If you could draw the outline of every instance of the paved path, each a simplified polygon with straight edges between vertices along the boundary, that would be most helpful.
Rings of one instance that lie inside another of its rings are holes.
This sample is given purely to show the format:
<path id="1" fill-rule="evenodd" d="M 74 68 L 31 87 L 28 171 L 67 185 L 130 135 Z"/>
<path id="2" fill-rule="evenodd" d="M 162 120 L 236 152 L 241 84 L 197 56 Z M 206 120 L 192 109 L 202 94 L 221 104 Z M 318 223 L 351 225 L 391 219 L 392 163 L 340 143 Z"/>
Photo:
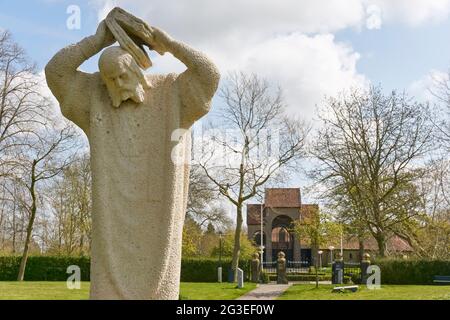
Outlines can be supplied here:
<path id="1" fill-rule="evenodd" d="M 240 297 L 235 300 L 274 300 L 278 297 L 292 285 L 292 284 L 285 285 L 271 284 L 260 284 L 257 288 Z"/>

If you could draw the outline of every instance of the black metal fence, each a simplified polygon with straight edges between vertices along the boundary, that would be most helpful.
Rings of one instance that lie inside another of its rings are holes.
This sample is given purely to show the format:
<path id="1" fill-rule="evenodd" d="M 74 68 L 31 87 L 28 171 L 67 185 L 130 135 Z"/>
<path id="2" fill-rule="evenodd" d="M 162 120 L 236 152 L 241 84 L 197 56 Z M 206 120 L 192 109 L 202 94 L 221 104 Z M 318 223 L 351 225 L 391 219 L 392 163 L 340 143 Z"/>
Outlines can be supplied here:
<path id="1" fill-rule="evenodd" d="M 286 266 L 287 275 L 288 274 L 309 273 L 310 263 L 309 261 L 287 261 Z M 264 262 L 262 263 L 263 269 L 266 273 L 276 273 L 277 271 L 277 263 L 278 262 L 275 261 L 271 262 Z"/>
<path id="2" fill-rule="evenodd" d="M 354 263 L 346 262 L 348 263 L 344 263 L 344 276 L 347 276 L 351 278 L 352 282 L 356 283 L 360 283 L 361 279 L 361 264 L 359 263 Z"/>

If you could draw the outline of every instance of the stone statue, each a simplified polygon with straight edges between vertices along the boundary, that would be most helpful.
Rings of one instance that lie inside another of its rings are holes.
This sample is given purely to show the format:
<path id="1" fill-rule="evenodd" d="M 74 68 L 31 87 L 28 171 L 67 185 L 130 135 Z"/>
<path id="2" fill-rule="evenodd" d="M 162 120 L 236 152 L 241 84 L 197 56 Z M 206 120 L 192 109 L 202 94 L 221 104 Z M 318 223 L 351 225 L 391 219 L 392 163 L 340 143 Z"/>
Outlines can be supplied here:
<path id="1" fill-rule="evenodd" d="M 253 258 L 251 262 L 251 281 L 255 283 L 258 283 L 260 278 L 261 265 L 260 262 L 259 255 L 258 253 L 254 253 L 253 256 Z"/>
<path id="2" fill-rule="evenodd" d="M 172 38 L 164 32 L 149 25 L 116 7 L 108 17 L 120 29 L 112 31 L 108 23 L 102 20 L 95 34 L 61 50 L 51 59 L 45 70 L 48 85 L 59 102 L 63 115 L 81 128 L 89 138 L 93 181 L 93 219 L 91 257 L 91 299 L 179 299 L 182 232 L 187 201 L 191 138 L 189 128 L 209 111 L 212 98 L 217 89 L 220 76 L 216 67 L 204 54 Z M 136 47 L 142 49 L 144 44 L 161 54 L 168 52 L 185 64 L 188 70 L 180 74 L 156 75 L 145 75 L 142 69 L 150 65 L 142 51 L 129 52 Z M 79 71 L 78 66 L 105 48 L 99 60 L 99 73 L 90 74 Z M 110 47 L 118 40 L 116 34 L 122 37 L 119 42 L 122 47 Z M 131 47 L 124 44 L 128 36 L 134 42 Z M 174 140 L 173 132 L 178 132 Z"/>
<path id="3" fill-rule="evenodd" d="M 277 284 L 288 284 L 287 275 L 287 269 L 285 256 L 284 252 L 280 251 L 278 254 L 277 267 Z"/>

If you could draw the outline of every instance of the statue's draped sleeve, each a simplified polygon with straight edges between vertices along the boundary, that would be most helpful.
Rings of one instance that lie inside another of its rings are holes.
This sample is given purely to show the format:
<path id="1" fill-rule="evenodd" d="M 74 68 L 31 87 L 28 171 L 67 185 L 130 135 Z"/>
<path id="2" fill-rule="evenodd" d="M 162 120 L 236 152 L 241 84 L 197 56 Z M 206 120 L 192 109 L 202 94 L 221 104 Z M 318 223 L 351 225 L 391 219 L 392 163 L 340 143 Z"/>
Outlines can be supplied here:
<path id="1" fill-rule="evenodd" d="M 58 101 L 63 115 L 81 128 L 87 133 L 89 129 L 90 109 L 90 98 L 92 90 L 96 87 L 95 79 L 94 75 L 79 71 L 78 68 L 82 63 L 97 53 L 102 49 L 96 43 L 93 36 L 84 39 L 78 43 L 64 48 L 57 53 L 50 61 L 47 65 L 45 69 L 47 84 Z"/>
<path id="2" fill-rule="evenodd" d="M 180 92 L 182 106 L 181 111 L 181 126 L 188 129 L 194 122 L 198 120 L 209 112 L 211 105 L 212 98 L 217 90 L 220 79 L 220 74 L 216 66 L 202 53 L 193 49 L 185 44 L 179 42 L 175 42 L 171 51 L 173 55 L 187 66 L 187 70 L 178 76 L 175 81 Z"/>

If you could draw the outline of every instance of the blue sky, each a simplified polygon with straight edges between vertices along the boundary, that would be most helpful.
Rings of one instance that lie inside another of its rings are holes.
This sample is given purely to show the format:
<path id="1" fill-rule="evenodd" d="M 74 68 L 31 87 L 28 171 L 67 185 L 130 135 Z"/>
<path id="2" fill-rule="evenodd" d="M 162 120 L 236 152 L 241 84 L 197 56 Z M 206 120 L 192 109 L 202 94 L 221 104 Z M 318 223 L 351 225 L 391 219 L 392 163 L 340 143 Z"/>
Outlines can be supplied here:
<path id="1" fill-rule="evenodd" d="M 228 0 L 223 2 L 204 0 L 83 0 L 16 0 L 0 0 L 0 28 L 9 30 L 17 41 L 42 70 L 47 62 L 57 50 L 95 32 L 99 20 L 116 5 L 120 5 L 153 25 L 160 27 L 176 38 L 184 41 L 206 52 L 218 65 L 223 74 L 236 69 L 258 73 L 283 88 L 289 112 L 307 119 L 313 119 L 315 106 L 323 101 L 324 96 L 329 96 L 352 87 L 371 84 L 382 85 L 385 90 L 407 90 L 419 99 L 425 98 L 430 74 L 443 74 L 450 66 L 450 0 L 281 0 L 276 2 L 269 0 Z M 183 66 L 169 56 L 163 57 L 152 55 L 155 67 L 153 72 L 181 71 Z M 78 5 L 81 10 L 81 30 L 68 30 L 66 23 L 69 16 L 66 12 L 68 5 Z M 82 67 L 87 71 L 97 71 L 96 60 L 92 59 Z M 293 180 L 292 186 L 306 184 L 301 178 Z"/>
<path id="2" fill-rule="evenodd" d="M 450 65 L 450 44 L 448 40 L 450 32 L 450 18 L 442 21 L 425 23 L 417 27 L 410 27 L 400 23 L 392 23 L 377 30 L 372 30 L 353 28 L 348 28 L 335 33 L 336 41 L 346 43 L 362 56 L 357 63 L 357 69 L 359 73 L 364 74 L 373 84 L 382 84 L 385 89 L 407 89 L 413 82 L 422 78 L 431 70 L 446 70 Z M 43 68 L 46 63 L 57 50 L 66 45 L 77 41 L 83 37 L 94 32 L 97 24 L 98 10 L 90 1 L 38 0 L 16 1 L 0 0 L 0 27 L 11 31 L 18 43 L 25 48 L 29 56 L 38 63 L 39 68 Z M 79 5 L 81 9 L 82 26 L 81 30 L 67 30 L 66 25 L 67 16 L 66 9 L 71 4 Z M 95 61 L 87 65 L 87 69 L 91 71 L 96 68 Z M 279 6 L 283 5 L 281 0 Z"/>

